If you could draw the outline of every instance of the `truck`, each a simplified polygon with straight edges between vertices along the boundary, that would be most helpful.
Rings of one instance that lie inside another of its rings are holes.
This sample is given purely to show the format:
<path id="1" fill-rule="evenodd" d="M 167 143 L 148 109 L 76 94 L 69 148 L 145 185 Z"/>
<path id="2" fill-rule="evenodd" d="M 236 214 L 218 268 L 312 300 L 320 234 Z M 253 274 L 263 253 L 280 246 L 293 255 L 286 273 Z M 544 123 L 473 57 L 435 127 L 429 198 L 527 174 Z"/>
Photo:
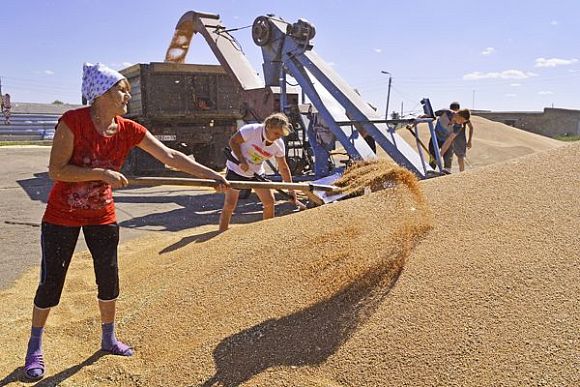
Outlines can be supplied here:
<path id="1" fill-rule="evenodd" d="M 132 98 L 129 102 L 126 117 L 136 121 L 145 126 L 158 139 L 169 147 L 193 156 L 198 162 L 218 171 L 225 167 L 225 157 L 223 150 L 231 136 L 237 128 L 239 122 L 245 115 L 240 87 L 221 65 L 207 65 L 159 62 L 153 62 L 146 64 L 136 64 L 119 71 L 130 81 Z M 173 174 L 174 172 L 139 148 L 134 148 L 122 169 L 127 174 L 151 175 Z"/>

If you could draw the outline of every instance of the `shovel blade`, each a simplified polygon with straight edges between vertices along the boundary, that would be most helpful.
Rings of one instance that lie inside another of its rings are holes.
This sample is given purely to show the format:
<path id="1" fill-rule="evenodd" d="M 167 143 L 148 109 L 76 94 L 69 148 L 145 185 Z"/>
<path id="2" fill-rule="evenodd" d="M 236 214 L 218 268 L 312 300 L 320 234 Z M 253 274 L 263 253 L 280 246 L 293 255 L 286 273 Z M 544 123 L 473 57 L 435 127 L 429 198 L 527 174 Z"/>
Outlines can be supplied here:
<path id="1" fill-rule="evenodd" d="M 341 193 L 336 193 L 324 190 L 318 190 L 314 188 L 312 193 L 319 199 L 320 203 L 319 205 L 334 202 L 344 198 L 348 195 L 347 194 Z M 326 185 L 333 186 L 335 181 L 342 177 L 343 171 L 341 171 L 314 181 L 313 182 L 315 187 L 318 184 L 322 185 Z"/>

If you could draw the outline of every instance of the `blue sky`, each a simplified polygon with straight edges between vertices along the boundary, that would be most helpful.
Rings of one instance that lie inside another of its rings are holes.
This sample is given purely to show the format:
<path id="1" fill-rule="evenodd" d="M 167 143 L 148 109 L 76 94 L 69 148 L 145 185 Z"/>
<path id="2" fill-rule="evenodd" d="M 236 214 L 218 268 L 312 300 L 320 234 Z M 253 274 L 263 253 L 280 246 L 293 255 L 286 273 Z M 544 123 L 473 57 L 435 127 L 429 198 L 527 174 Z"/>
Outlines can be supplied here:
<path id="1" fill-rule="evenodd" d="M 500 110 L 540 110 L 549 106 L 580 109 L 580 0 L 527 1 L 505 0 L 472 1 L 437 0 L 401 0 L 397 2 L 382 0 L 308 0 L 279 1 L 247 0 L 186 1 L 182 0 L 0 0 L 0 74 L 3 92 L 11 93 L 14 102 L 50 102 L 57 100 L 79 104 L 82 62 L 101 62 L 117 69 L 136 63 L 162 61 L 176 24 L 183 13 L 191 10 L 218 13 L 227 28 L 249 26 L 257 16 L 273 13 L 289 21 L 305 18 L 315 25 L 317 33 L 313 41 L 314 50 L 369 101 L 384 112 L 388 79 L 382 70 L 392 73 L 391 110 L 414 112 L 420 110 L 419 99 L 428 96 L 437 109 L 456 99 L 468 108 Z M 261 71 L 261 51 L 253 42 L 249 28 L 234 33 L 257 72 Z M 187 63 L 218 63 L 203 39 L 198 36 L 194 40 L 187 58 Z"/>

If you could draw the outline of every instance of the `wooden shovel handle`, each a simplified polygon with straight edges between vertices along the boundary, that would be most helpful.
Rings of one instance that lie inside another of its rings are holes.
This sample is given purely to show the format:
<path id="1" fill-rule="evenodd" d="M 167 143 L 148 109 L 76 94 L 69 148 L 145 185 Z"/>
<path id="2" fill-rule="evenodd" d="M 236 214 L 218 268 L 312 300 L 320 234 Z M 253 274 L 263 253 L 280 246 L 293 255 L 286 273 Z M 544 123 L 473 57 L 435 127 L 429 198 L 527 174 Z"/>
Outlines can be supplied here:
<path id="1" fill-rule="evenodd" d="M 252 181 L 229 181 L 231 187 L 235 189 L 282 189 L 306 191 L 320 190 L 323 191 L 333 191 L 337 187 L 330 185 L 307 183 L 264 182 Z M 215 180 L 207 179 L 185 178 L 157 177 L 128 177 L 129 185 L 148 186 L 173 185 L 182 186 L 215 187 L 222 183 Z"/>

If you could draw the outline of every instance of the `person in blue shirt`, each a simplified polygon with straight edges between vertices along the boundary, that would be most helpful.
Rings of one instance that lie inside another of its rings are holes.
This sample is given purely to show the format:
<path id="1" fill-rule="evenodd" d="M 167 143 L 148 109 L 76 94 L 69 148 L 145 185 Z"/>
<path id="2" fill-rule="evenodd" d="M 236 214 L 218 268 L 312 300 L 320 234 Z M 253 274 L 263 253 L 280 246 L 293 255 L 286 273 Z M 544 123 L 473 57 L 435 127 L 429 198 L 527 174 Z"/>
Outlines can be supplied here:
<path id="1" fill-rule="evenodd" d="M 470 119 L 470 111 L 467 109 L 462 109 L 455 111 L 447 109 L 443 109 L 435 112 L 435 115 L 438 117 L 435 128 L 435 133 L 439 149 L 444 162 L 444 171 L 450 172 L 452 166 L 453 150 L 451 147 L 459 132 L 463 130 L 463 125 L 467 123 Z M 429 151 L 432 156 L 430 163 L 432 168 L 436 168 L 435 153 L 433 143 L 431 140 L 429 146 Z"/>
<path id="2" fill-rule="evenodd" d="M 470 149 L 472 146 L 472 140 L 474 128 L 470 120 L 462 125 L 461 130 L 452 132 L 453 137 L 452 141 L 452 145 L 453 153 L 457 156 L 459 171 L 462 172 L 465 170 L 465 160 L 467 149 Z M 460 106 L 459 102 L 452 102 L 450 105 L 450 110 L 455 111 L 460 111 Z M 470 129 L 469 130 L 469 136 L 467 139 L 466 132 L 466 128 Z"/>

